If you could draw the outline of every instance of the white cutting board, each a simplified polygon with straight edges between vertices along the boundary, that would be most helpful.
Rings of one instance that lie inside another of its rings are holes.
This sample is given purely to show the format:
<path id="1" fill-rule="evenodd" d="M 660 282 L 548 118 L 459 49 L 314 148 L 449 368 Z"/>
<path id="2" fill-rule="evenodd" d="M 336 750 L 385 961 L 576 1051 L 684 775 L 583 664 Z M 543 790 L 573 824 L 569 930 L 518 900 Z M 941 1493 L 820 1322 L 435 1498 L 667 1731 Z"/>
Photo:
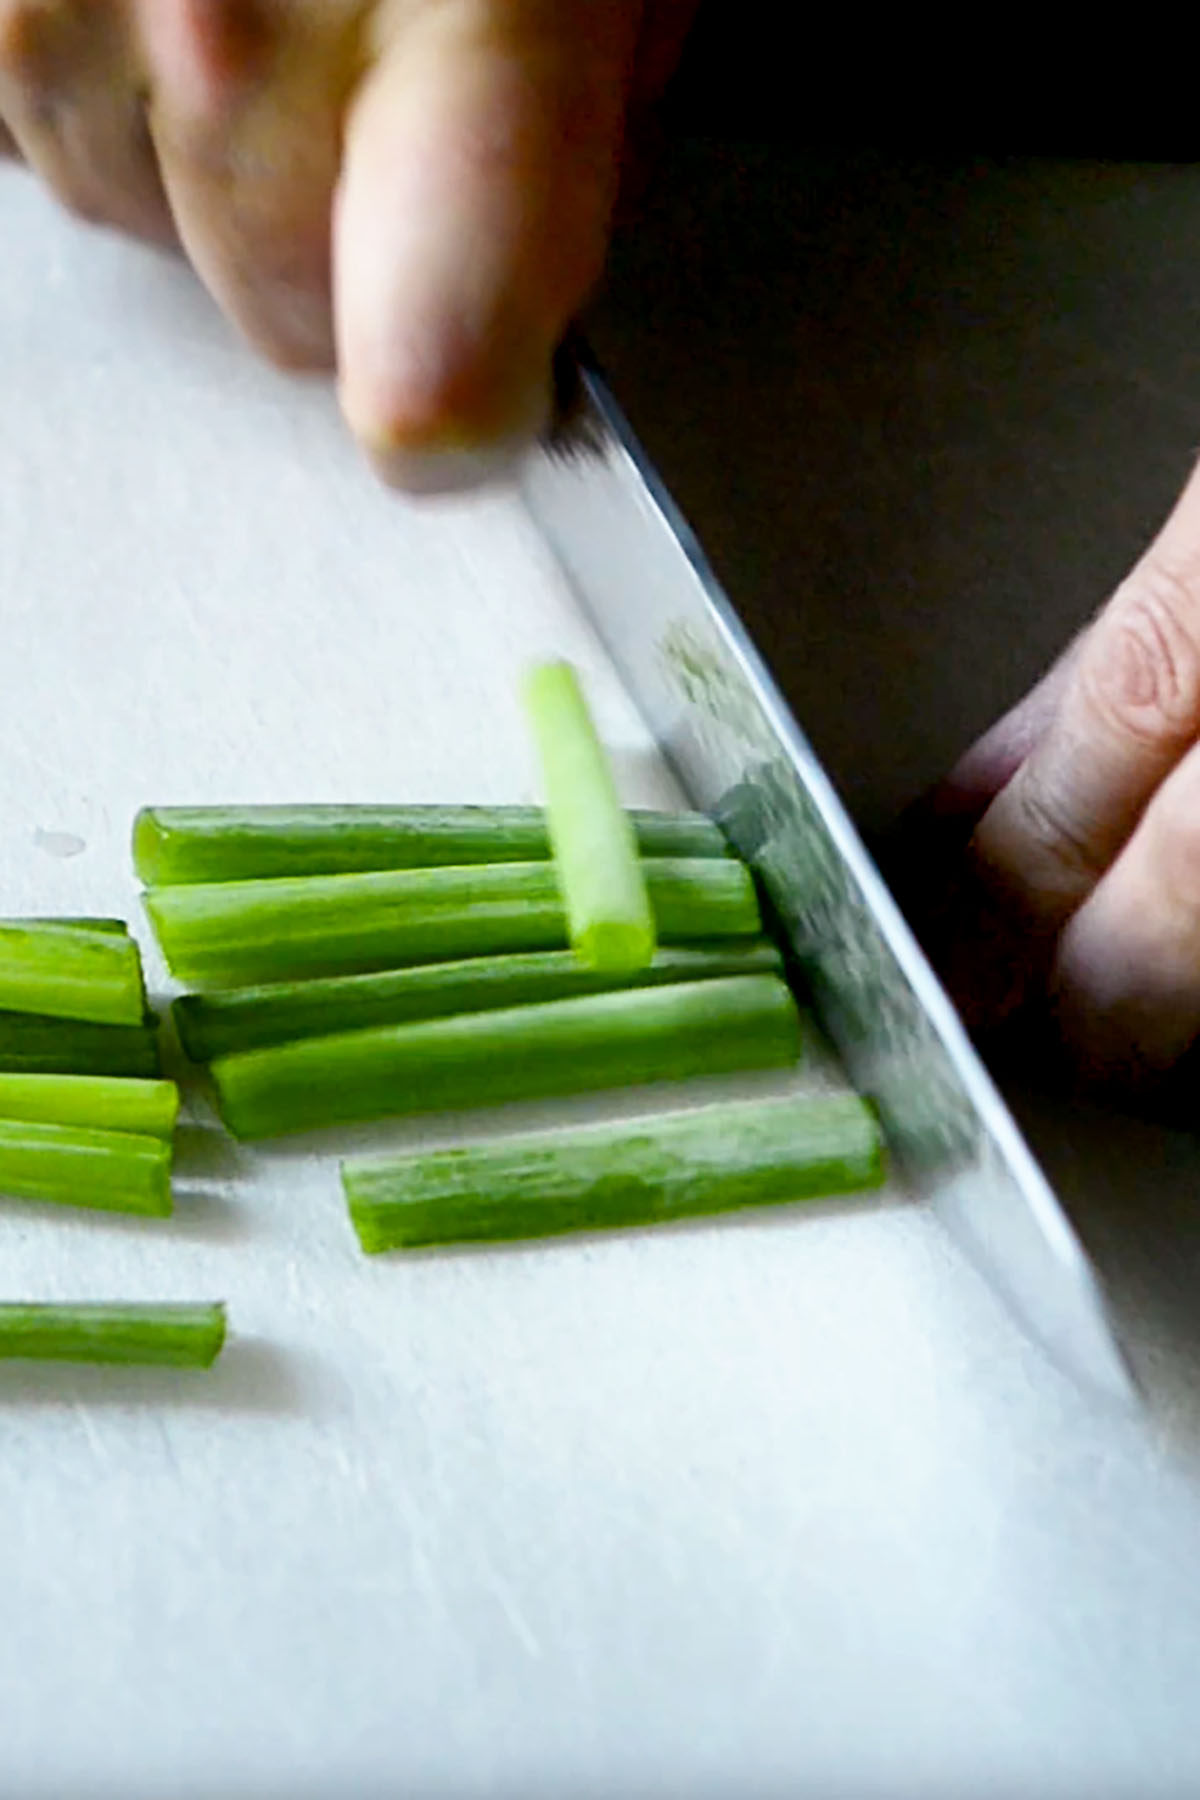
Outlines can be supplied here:
<path id="1" fill-rule="evenodd" d="M 0 1368 L 0 1797 L 409 1796 L 1075 1794 L 1090 1773 L 1111 1793 L 1169 1794 L 1200 1779 L 1194 1706 L 1200 1530 L 1194 1493 L 1139 1425 L 1098 1418 L 1026 1347 L 926 1214 L 897 1197 L 692 1229 L 490 1253 L 364 1261 L 345 1223 L 331 1147 L 235 1151 L 195 1099 L 182 1149 L 178 1218 L 161 1226 L 10 1206 L 0 1209 L 0 1292 L 7 1297 L 225 1297 L 232 1313 L 231 1348 L 211 1376 Z M 174 267 L 58 221 L 16 173 L 0 175 L 0 912 L 137 912 L 126 843 L 139 804 L 262 800 L 520 800 L 534 797 L 514 681 L 530 657 L 565 654 L 583 667 L 630 801 L 671 802 L 671 780 L 513 497 L 414 508 L 378 491 L 341 435 L 329 396 L 256 367 Z M 433 1141 L 480 1123 L 441 1120 L 390 1133 L 394 1141 Z M 584 1105 L 495 1117 L 493 1127 L 588 1113 Z"/>

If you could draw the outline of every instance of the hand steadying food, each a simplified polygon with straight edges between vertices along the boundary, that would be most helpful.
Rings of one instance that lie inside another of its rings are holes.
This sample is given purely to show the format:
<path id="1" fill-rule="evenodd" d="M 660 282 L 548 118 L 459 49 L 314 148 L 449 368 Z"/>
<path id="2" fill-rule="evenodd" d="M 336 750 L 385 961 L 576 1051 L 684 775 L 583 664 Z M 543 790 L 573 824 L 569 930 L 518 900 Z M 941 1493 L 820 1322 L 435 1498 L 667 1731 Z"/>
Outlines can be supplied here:
<path id="1" fill-rule="evenodd" d="M 386 475 L 405 486 L 461 479 L 463 452 L 488 455 L 536 432 L 547 412 L 551 357 L 568 323 L 601 272 L 628 139 L 627 124 L 666 81 L 686 32 L 695 0 L 166 0 L 3 0 L 0 4 L 0 116 L 25 160 L 70 208 L 87 218 L 156 240 L 177 238 L 218 303 L 256 346 L 288 367 L 337 367 L 345 416 Z"/>
<path id="2" fill-rule="evenodd" d="M 400 486 L 434 487 L 482 473 L 544 421 L 552 352 L 601 268 L 634 120 L 665 84 L 686 35 L 695 0 L 0 0 L 0 131 L 66 204 L 85 217 L 154 239 L 178 240 L 225 313 L 267 354 L 294 368 L 337 367 L 345 416 L 383 473 Z M 1065 1037 L 1087 1063 L 1124 1069 L 1170 1065 L 1200 1034 L 1200 480 L 1196 481 L 1134 573 L 1046 680 L 967 756 L 940 798 L 966 825 L 973 890 L 988 924 L 987 984 L 975 940 L 949 970 L 956 993 L 980 1021 L 1048 987 Z"/>

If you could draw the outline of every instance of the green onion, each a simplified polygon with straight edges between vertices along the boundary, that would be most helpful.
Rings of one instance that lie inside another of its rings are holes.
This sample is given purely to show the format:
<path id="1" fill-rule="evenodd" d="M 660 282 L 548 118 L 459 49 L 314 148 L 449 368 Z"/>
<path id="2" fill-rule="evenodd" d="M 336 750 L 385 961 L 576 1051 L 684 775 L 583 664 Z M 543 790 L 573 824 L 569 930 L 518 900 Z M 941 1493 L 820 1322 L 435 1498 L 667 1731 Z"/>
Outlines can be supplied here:
<path id="1" fill-rule="evenodd" d="M 179 1108 L 179 1090 L 173 1082 L 161 1080 L 133 1080 L 95 1075 L 0 1073 L 0 1120 L 39 1122 L 153 1136 L 170 1140 L 176 1124 Z"/>
<path id="2" fill-rule="evenodd" d="M 0 1069 L 13 1072 L 98 1074 L 150 1079 L 158 1076 L 161 1065 L 156 1025 L 108 1026 L 21 1012 L 0 1012 Z"/>
<path id="3" fill-rule="evenodd" d="M 554 871 L 550 862 L 437 868 L 159 888 L 144 895 L 148 914 L 173 975 L 193 985 L 226 987 L 388 968 L 405 963 L 566 947 L 566 924 Z M 762 928 L 757 896 L 748 870 L 733 858 L 648 861 L 646 869 L 662 939 L 674 942 L 757 935 Z"/>
<path id="4" fill-rule="evenodd" d="M 170 1143 L 160 1138 L 91 1128 L 0 1120 L 0 1196 L 164 1217 L 173 1211 L 170 1179 L 172 1152 Z"/>
<path id="5" fill-rule="evenodd" d="M 212 1067 L 222 1119 L 237 1138 L 254 1139 L 397 1115 L 489 1105 L 621 1086 L 793 1064 L 799 1053 L 799 1019 L 786 983 L 774 976 L 756 975 L 625 991 L 305 1040 L 218 1059 Z"/>
<path id="6" fill-rule="evenodd" d="M 209 1368 L 218 1357 L 226 1337 L 226 1311 L 223 1304 L 1 1304 L 0 1309 L 0 1358 L 110 1364 Z"/>
<path id="7" fill-rule="evenodd" d="M 575 670 L 562 661 L 534 667 L 525 683 L 525 704 L 538 752 L 546 798 L 546 812 L 556 871 L 567 917 L 571 945 L 586 966 L 614 973 L 628 973 L 648 965 L 656 948 L 655 926 L 635 833 L 619 799 L 611 768 L 583 695 Z"/>
<path id="8" fill-rule="evenodd" d="M 646 987 L 739 974 L 782 973 L 782 957 L 766 939 L 660 950 L 649 967 L 627 977 L 607 976 L 585 968 L 571 951 L 536 952 L 425 965 L 378 973 L 254 987 L 179 998 L 173 1008 L 181 1042 L 191 1060 L 204 1063 L 224 1055 L 308 1037 L 583 996 L 624 987 Z"/>
<path id="9" fill-rule="evenodd" d="M 885 1179 L 882 1141 L 874 1116 L 857 1096 L 840 1096 L 726 1103 L 694 1111 L 383 1159 L 352 1159 L 343 1164 L 342 1179 L 352 1222 L 365 1252 L 479 1241 L 500 1241 L 650 1224 L 875 1188 Z"/>
<path id="10" fill-rule="evenodd" d="M 434 806 L 311 805 L 145 809 L 137 816 L 133 836 L 134 861 L 140 879 L 147 887 L 390 869 L 549 860 L 551 853 L 544 811 L 530 806 Z M 729 855 L 721 830 L 702 814 L 633 813 L 640 850 L 649 857 L 691 858 Z"/>
<path id="11" fill-rule="evenodd" d="M 141 1025 L 145 1020 L 146 1002 L 138 947 L 131 938 L 101 930 L 52 923 L 39 925 L 8 922 L 0 924 L 0 1008 L 110 1024 Z"/>

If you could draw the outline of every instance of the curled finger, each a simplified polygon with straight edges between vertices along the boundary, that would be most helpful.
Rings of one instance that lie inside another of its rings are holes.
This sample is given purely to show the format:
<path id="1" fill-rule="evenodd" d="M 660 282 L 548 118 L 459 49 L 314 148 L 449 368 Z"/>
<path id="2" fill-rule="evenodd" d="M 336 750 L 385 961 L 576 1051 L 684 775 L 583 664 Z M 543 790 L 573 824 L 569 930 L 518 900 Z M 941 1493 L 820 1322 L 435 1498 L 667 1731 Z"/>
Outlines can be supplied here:
<path id="1" fill-rule="evenodd" d="M 618 183 L 625 108 L 642 8 L 622 0 L 603 6 L 565 9 L 549 0 L 515 0 L 508 6 L 444 6 L 427 1 L 395 10 L 399 21 L 377 46 L 377 62 L 351 109 L 336 224 L 337 323 L 343 407 L 350 423 L 387 476 L 403 484 L 438 485 L 467 459 L 520 443 L 539 429 L 548 413 L 552 356 L 565 328 L 601 271 Z"/>
<path id="2" fill-rule="evenodd" d="M 171 238 L 172 225 L 146 123 L 144 85 L 132 15 L 120 0 L 0 0 L 0 111 L 14 146 L 64 205 L 78 217 L 157 242 Z"/>
<path id="3" fill-rule="evenodd" d="M 188 257 L 220 306 L 254 345 L 280 364 L 302 368 L 329 368 L 333 358 L 330 222 L 340 156 L 340 117 L 355 65 L 354 8 L 335 0 L 321 8 L 285 10 L 244 0 L 143 0 L 143 33 L 153 85 L 150 125 L 172 210 Z"/>
<path id="4" fill-rule="evenodd" d="M 1136 1077 L 1170 1069 L 1200 1034 L 1200 747 L 1193 747 L 1157 792 L 1130 841 L 1102 882 L 1069 923 L 1059 946 L 1054 982 L 1056 1005 L 1063 1035 L 1084 1066 L 1102 1076 Z"/>
<path id="5" fill-rule="evenodd" d="M 890 840 L 875 847 L 899 901 L 966 1012 L 974 1014 L 980 997 L 981 930 L 979 889 L 964 853 L 982 816 L 1046 735 L 1069 680 L 1079 644 L 1077 639 L 1032 690 L 979 738 L 944 780 L 908 808 Z"/>

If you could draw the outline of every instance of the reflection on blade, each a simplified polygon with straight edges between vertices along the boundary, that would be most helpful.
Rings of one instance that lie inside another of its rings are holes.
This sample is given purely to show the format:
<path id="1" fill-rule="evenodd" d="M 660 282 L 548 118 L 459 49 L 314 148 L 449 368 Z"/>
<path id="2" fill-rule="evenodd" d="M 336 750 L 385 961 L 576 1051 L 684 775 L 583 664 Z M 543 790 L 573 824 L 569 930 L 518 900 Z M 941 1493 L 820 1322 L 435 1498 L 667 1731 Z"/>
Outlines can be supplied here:
<path id="1" fill-rule="evenodd" d="M 532 459 L 524 479 L 525 500 L 692 801 L 720 818 L 734 845 L 755 869 L 810 986 L 819 1015 L 859 1090 L 876 1101 L 893 1151 L 918 1194 L 928 1197 L 971 1256 L 1061 1367 L 1094 1392 L 1128 1403 L 1135 1393 L 1093 1272 L 1052 1193 L 833 791 L 687 529 L 642 458 L 610 396 L 590 373 L 583 380 L 571 418 L 555 444 Z"/>

